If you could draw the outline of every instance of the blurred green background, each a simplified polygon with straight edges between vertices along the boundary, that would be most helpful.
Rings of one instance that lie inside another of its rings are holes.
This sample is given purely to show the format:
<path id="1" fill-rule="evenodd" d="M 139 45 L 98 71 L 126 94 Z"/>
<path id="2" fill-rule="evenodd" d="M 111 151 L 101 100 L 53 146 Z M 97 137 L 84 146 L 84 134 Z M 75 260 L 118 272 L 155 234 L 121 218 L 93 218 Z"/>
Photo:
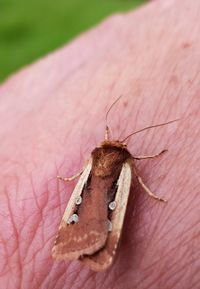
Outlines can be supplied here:
<path id="1" fill-rule="evenodd" d="M 130 10 L 145 2 L 145 0 L 28 0 L 0 0 L 0 81 L 4 80 L 11 73 L 24 65 L 29 63 L 50 51 L 62 45 L 83 31 L 93 26 L 105 17 L 114 13 Z"/>

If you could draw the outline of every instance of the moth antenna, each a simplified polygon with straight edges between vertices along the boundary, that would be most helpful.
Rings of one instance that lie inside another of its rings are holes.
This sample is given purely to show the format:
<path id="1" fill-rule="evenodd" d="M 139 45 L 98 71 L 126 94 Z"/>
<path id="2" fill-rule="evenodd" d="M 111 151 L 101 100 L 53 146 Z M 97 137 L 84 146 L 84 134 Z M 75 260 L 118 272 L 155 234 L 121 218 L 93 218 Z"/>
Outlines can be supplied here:
<path id="1" fill-rule="evenodd" d="M 179 119 L 174 119 L 176 120 L 168 121 L 168 122 L 155 125 L 152 125 L 139 130 L 134 132 L 130 134 L 121 141 L 119 141 L 124 143 L 127 139 L 133 135 L 148 129 L 154 128 L 162 126 L 167 125 L 174 122 L 181 120 Z"/>
<path id="2" fill-rule="evenodd" d="M 110 130 L 108 126 L 108 116 L 111 110 L 114 106 L 119 100 L 122 96 L 121 94 L 111 105 L 108 110 L 106 114 L 106 123 L 105 136 L 105 140 L 109 140 L 110 138 Z"/>

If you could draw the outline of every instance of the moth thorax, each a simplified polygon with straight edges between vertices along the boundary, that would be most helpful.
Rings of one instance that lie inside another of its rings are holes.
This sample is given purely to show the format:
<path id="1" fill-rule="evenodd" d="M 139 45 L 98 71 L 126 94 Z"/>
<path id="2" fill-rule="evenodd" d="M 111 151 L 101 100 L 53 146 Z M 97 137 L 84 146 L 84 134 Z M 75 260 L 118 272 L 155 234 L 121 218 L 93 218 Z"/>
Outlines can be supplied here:
<path id="1" fill-rule="evenodd" d="M 93 168 L 94 173 L 96 176 L 103 177 L 109 176 L 113 174 L 114 171 L 115 173 L 116 167 L 116 157 L 112 154 L 110 155 L 104 155 L 96 161 L 95 166 Z"/>
<path id="2" fill-rule="evenodd" d="M 99 167 L 95 167 L 94 172 L 95 175 L 99 177 L 103 177 L 110 176 L 112 173 L 110 169 L 106 167 L 105 168 L 103 167 L 97 166 Z"/>

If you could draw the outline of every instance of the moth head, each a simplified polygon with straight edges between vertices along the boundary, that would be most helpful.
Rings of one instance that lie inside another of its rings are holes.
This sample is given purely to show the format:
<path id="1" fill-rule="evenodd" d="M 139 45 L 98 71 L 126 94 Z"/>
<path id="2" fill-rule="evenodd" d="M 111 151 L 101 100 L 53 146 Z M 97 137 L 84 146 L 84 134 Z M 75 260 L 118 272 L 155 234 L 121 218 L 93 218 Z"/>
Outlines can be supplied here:
<path id="1" fill-rule="evenodd" d="M 126 143 L 119 140 L 106 140 L 102 142 L 100 146 L 101 147 L 105 147 L 110 146 L 120 148 L 125 149 L 127 148 L 127 144 Z"/>

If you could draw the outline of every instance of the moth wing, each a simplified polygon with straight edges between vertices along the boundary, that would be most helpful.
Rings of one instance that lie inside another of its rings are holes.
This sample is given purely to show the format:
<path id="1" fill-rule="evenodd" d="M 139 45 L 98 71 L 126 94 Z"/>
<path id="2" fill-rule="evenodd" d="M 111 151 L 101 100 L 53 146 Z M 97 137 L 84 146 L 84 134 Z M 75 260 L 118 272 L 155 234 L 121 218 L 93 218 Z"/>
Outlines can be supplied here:
<path id="1" fill-rule="evenodd" d="M 101 271 L 107 269 L 111 264 L 113 260 L 118 245 L 123 224 L 129 195 L 131 185 L 132 173 L 131 165 L 129 162 L 125 162 L 122 167 L 118 180 L 117 184 L 118 188 L 115 197 L 116 207 L 111 216 L 112 230 L 113 231 L 109 232 L 105 246 L 94 254 L 90 256 L 85 256 L 80 260 L 83 262 L 93 270 L 96 271 Z"/>
<path id="2" fill-rule="evenodd" d="M 97 251 L 104 246 L 107 238 L 108 233 L 107 212 L 105 206 L 101 206 L 102 203 L 105 204 L 106 200 L 106 193 L 104 197 L 100 188 L 98 188 L 90 193 L 90 190 L 87 185 L 91 171 L 92 167 L 92 158 L 91 158 L 80 177 L 78 182 L 74 190 L 67 206 L 59 227 L 58 235 L 57 235 L 54 246 L 52 250 L 52 257 L 59 260 L 65 259 L 72 260 L 80 258 L 82 255 L 86 254 L 90 255 Z M 81 215 L 77 223 L 69 223 L 69 219 L 74 213 L 77 208 L 76 203 L 77 197 L 79 197 L 82 193 L 82 202 L 78 208 L 78 216 Z M 97 207 L 93 205 L 97 202 L 99 204 Z M 102 216 L 101 222 L 98 220 Z M 105 208 L 103 212 L 101 208 Z"/>
<path id="3" fill-rule="evenodd" d="M 84 187 L 87 183 L 92 167 L 92 158 L 90 158 L 77 183 L 74 189 L 67 206 L 66 208 L 60 224 L 59 229 L 63 227 L 68 221 L 73 212 L 77 198 L 82 194 Z"/>
<path id="4" fill-rule="evenodd" d="M 81 194 L 88 180 L 92 167 L 92 158 L 90 158 L 77 183 L 71 196 L 64 213 L 60 224 L 58 233 L 56 237 L 54 245 L 52 249 L 52 257 L 59 260 L 59 259 L 63 259 L 67 258 L 66 254 L 64 252 L 64 240 L 62 241 L 58 240 L 60 239 L 60 232 L 65 230 L 68 221 L 70 217 L 73 213 L 76 201 L 76 200 Z M 68 238 L 68 236 L 65 237 Z"/>

